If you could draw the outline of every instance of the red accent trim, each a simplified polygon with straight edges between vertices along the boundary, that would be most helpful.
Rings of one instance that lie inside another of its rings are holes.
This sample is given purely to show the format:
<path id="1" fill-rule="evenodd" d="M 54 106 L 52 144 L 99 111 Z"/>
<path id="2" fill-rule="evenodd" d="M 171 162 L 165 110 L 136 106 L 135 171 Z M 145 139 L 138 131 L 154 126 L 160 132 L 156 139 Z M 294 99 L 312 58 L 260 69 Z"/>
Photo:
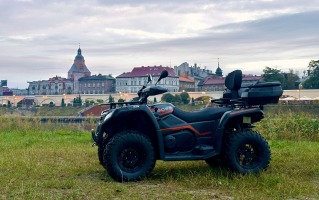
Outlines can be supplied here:
<path id="1" fill-rule="evenodd" d="M 160 116 L 161 116 L 172 113 L 174 111 L 172 110 L 168 110 L 166 111 L 160 111 Z"/>
<path id="2" fill-rule="evenodd" d="M 170 128 L 165 128 L 160 130 L 163 131 L 177 131 L 185 129 L 188 129 L 192 131 L 198 135 L 200 135 L 201 136 L 210 134 L 212 132 L 205 132 L 201 133 L 191 126 L 189 125 L 185 125 L 187 126 L 182 126 Z"/>

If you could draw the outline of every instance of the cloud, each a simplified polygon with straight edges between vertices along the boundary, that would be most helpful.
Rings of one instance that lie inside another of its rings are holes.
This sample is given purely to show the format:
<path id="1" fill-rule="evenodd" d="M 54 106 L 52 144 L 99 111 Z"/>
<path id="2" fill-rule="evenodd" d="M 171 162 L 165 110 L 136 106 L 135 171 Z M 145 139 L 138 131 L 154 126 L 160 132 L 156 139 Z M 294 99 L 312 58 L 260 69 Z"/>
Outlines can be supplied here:
<path id="1" fill-rule="evenodd" d="M 0 52 L 0 70 L 7 72 L 0 74 L 0 79 L 8 79 L 8 85 L 12 82 L 23 82 L 19 85 L 27 85 L 26 81 L 48 78 L 59 74 L 65 77 L 73 61 L 79 42 L 89 69 L 94 73 L 111 74 L 119 74 L 125 71 L 130 71 L 134 66 L 149 65 L 178 65 L 185 61 L 191 64 L 195 62 L 202 66 L 206 66 L 214 71 L 217 65 L 217 58 L 220 58 L 221 67 L 227 71 L 239 66 L 246 67 L 250 66 L 253 72 L 260 73 L 265 65 L 278 63 L 278 67 L 307 67 L 307 60 L 318 59 L 316 54 L 319 39 L 317 22 L 319 6 L 318 0 L 311 0 L 302 5 L 299 0 L 281 0 L 271 1 L 266 0 L 252 1 L 218 0 L 214 1 L 204 0 L 177 0 L 171 1 L 120 0 L 116 1 L 104 0 L 85 1 L 75 0 L 66 1 L 58 0 L 54 1 L 34 0 L 27 1 L 1 0 L 0 5 L 0 40 L 2 48 Z M 15 78 L 17 73 L 25 73 L 24 77 Z"/>

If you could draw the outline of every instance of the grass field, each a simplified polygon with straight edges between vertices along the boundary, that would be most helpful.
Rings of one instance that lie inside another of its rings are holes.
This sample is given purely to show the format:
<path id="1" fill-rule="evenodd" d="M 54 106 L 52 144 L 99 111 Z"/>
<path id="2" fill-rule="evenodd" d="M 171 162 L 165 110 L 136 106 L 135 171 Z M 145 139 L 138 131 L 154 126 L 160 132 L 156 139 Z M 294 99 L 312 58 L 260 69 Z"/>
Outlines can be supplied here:
<path id="1" fill-rule="evenodd" d="M 297 116 L 290 112 L 270 114 L 257 127 L 267 138 L 271 147 L 272 159 L 269 169 L 259 175 L 237 175 L 218 168 L 209 168 L 204 161 L 170 162 L 158 161 L 155 168 L 150 177 L 139 182 L 129 183 L 117 183 L 110 178 L 98 161 L 96 147 L 91 147 L 92 142 L 89 132 L 83 130 L 81 125 L 42 124 L 37 121 L 25 121 L 19 118 L 13 119 L 0 116 L 0 199 L 319 199 L 319 130 L 316 121 L 318 117 L 306 114 L 301 114 Z"/>

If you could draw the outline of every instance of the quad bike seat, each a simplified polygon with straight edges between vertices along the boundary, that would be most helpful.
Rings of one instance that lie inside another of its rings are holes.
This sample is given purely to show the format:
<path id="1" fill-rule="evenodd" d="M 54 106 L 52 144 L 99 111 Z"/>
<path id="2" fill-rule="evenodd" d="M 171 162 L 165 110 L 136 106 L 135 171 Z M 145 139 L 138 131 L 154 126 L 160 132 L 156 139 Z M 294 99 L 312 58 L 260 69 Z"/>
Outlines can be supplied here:
<path id="1" fill-rule="evenodd" d="M 182 110 L 176 107 L 175 107 L 173 112 L 173 116 L 174 115 L 183 120 L 189 123 L 203 121 L 208 121 L 215 120 L 221 118 L 223 114 L 227 111 L 231 110 L 231 108 L 227 107 L 210 108 L 206 108 L 199 111 L 189 112 Z"/>
<path id="2" fill-rule="evenodd" d="M 206 121 L 215 120 L 221 118 L 223 114 L 232 109 L 229 107 L 207 108 L 199 111 L 191 112 L 184 111 L 176 107 L 175 108 L 173 114 L 178 117 L 189 123 L 202 121 Z M 241 87 L 242 81 L 242 71 L 240 70 L 236 70 L 228 74 L 225 80 L 225 84 L 226 88 L 230 90 L 230 93 L 228 98 L 226 99 L 236 99 L 240 98 L 239 94 L 238 92 Z M 224 101 L 226 100 L 221 100 Z"/>
<path id="3" fill-rule="evenodd" d="M 235 70 L 227 75 L 225 81 L 225 85 L 228 90 L 230 90 L 230 93 L 227 97 L 231 99 L 236 99 L 240 98 L 239 91 L 241 87 L 242 81 L 242 71 L 240 70 Z M 225 99 L 225 96 L 224 97 Z"/>

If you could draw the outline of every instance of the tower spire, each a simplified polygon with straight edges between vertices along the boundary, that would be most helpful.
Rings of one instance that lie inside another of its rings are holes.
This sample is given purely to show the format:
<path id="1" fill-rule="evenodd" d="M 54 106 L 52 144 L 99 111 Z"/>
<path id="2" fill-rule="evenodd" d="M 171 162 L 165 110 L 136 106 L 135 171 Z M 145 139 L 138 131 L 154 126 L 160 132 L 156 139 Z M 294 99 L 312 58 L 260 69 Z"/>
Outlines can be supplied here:
<path id="1" fill-rule="evenodd" d="M 218 59 L 218 66 L 215 73 L 218 77 L 222 77 L 222 71 L 219 65 L 219 57 Z"/>

